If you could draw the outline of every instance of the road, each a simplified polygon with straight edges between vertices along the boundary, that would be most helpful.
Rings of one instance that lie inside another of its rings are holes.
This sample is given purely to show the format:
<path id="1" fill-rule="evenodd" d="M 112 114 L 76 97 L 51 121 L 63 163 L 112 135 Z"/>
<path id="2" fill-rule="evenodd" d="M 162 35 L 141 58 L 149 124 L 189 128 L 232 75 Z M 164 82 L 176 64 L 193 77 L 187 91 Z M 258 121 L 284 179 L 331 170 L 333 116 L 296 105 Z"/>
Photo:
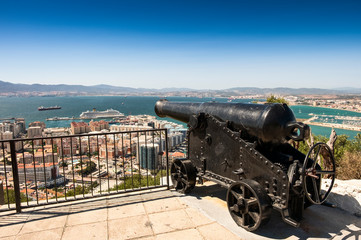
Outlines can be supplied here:
<path id="1" fill-rule="evenodd" d="M 103 192 L 108 190 L 108 180 L 106 179 L 102 179 L 101 181 L 101 185 L 100 185 L 94 189 L 94 193 L 96 193 L 100 192 L 100 186 L 102 191 Z M 116 180 L 114 179 L 109 179 L 109 188 L 113 188 L 116 184 Z M 118 180 L 118 184 L 120 184 L 120 182 L 122 181 Z M 97 180 L 99 181 L 98 178 Z"/>

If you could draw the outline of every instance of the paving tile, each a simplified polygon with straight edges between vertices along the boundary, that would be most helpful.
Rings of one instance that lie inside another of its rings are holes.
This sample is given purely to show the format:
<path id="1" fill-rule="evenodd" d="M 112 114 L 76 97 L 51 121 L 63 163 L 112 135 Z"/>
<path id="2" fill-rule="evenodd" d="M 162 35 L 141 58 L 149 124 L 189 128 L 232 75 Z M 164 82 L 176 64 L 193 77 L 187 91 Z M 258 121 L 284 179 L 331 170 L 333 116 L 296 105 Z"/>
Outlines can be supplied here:
<path id="1" fill-rule="evenodd" d="M 151 236 L 153 235 L 152 226 L 148 219 L 146 215 L 140 215 L 142 216 L 137 216 L 133 217 L 117 219 L 108 221 L 108 227 L 109 239 L 116 239 L 116 240 L 120 239 L 139 238 L 145 236 Z"/>
<path id="2" fill-rule="evenodd" d="M 170 198 L 166 198 L 155 200 L 149 200 L 144 202 L 144 206 L 148 214 L 159 212 L 175 210 L 180 209 L 184 209 L 185 207 L 184 203 L 181 203 L 176 197 L 172 197 Z"/>
<path id="3" fill-rule="evenodd" d="M 144 208 L 143 203 L 124 203 L 124 204 L 117 207 L 112 207 L 108 208 L 108 219 L 111 220 L 120 218 L 136 216 L 141 215 L 145 215 L 146 213 Z"/>
<path id="4" fill-rule="evenodd" d="M 31 217 L 29 219 L 24 225 L 19 234 L 23 234 L 33 232 L 42 231 L 51 229 L 60 228 L 64 227 L 66 222 L 67 216 L 65 215 L 61 215 L 63 216 L 51 217 L 50 217 L 39 219 L 37 215 L 35 219 Z"/>
<path id="5" fill-rule="evenodd" d="M 6 237 L 2 238 L 1 236 L 0 240 L 15 240 L 16 237 L 15 236 L 9 236 L 11 237 Z"/>
<path id="6" fill-rule="evenodd" d="M 5 226 L 1 226 L 0 229 L 0 237 L 6 237 L 13 236 L 17 235 L 20 231 L 24 224 L 22 223 L 20 224 L 14 224 Z"/>
<path id="7" fill-rule="evenodd" d="M 173 193 L 169 191 L 156 191 L 152 192 L 149 192 L 141 194 L 141 198 L 144 200 L 156 199 L 168 197 L 174 197 Z"/>
<path id="8" fill-rule="evenodd" d="M 72 226 L 76 225 L 85 224 L 89 223 L 106 221 L 107 217 L 107 211 L 106 207 L 105 209 L 95 210 L 98 208 L 94 207 L 93 210 L 87 210 L 83 212 L 75 213 L 70 213 L 66 224 L 68 226 Z"/>
<path id="9" fill-rule="evenodd" d="M 54 214 L 56 213 L 60 214 L 64 213 L 68 213 L 70 209 L 70 208 L 69 204 L 68 206 L 60 206 L 52 205 L 50 208 L 49 206 L 44 208 L 45 209 L 37 209 L 33 211 L 32 210 L 32 214 L 38 212 L 50 213 L 54 213 Z"/>
<path id="10" fill-rule="evenodd" d="M 138 203 L 142 202 L 142 199 L 140 195 L 138 193 L 137 195 L 133 195 L 121 196 L 120 198 L 120 196 L 109 198 L 107 202 L 107 206 L 111 207 L 114 206 L 119 206 L 124 204 L 125 203 Z"/>
<path id="11" fill-rule="evenodd" d="M 64 216 L 68 215 L 70 207 L 60 207 L 59 209 L 53 208 L 36 210 L 30 213 L 29 219 L 33 219 L 31 220 L 37 219 L 41 220 L 42 219 L 56 217 Z"/>
<path id="12" fill-rule="evenodd" d="M 62 203 L 57 203 L 48 205 L 38 206 L 34 207 L 32 211 L 32 212 L 36 211 L 49 210 L 53 210 L 51 209 L 55 210 L 66 209 L 70 208 L 71 204 L 70 202 L 66 202 Z M 25 212 L 23 211 L 27 209 L 25 209 L 24 208 L 22 212 Z"/>
<path id="13" fill-rule="evenodd" d="M 48 239 L 55 240 L 60 240 L 62 235 L 63 229 L 64 228 L 56 228 L 58 229 L 54 229 L 43 231 L 34 232 L 18 235 L 16 238 L 16 240 L 50 240 Z"/>
<path id="14" fill-rule="evenodd" d="M 96 209 L 102 208 L 106 208 L 107 202 L 106 200 L 103 200 L 101 201 L 88 202 L 82 203 L 78 203 L 71 206 L 70 211 L 71 212 L 79 212 Z"/>
<path id="15" fill-rule="evenodd" d="M 47 213 L 41 212 L 43 213 L 33 213 L 29 216 L 28 220 L 40 220 L 49 218 L 54 217 L 56 217 L 60 215 Z M 63 214 L 61 215 L 60 216 L 64 216 Z"/>
<path id="16" fill-rule="evenodd" d="M 169 211 L 151 214 L 148 215 L 149 219 L 152 224 L 153 230 L 155 234 L 165 233 L 168 232 L 190 228 L 194 227 L 194 225 L 190 218 L 188 216 L 184 209 L 180 209 L 180 210 Z"/>
<path id="17" fill-rule="evenodd" d="M 203 215 L 199 210 L 189 207 L 190 208 L 186 208 L 185 210 L 190 218 L 196 227 L 200 226 L 212 223 L 212 222 L 216 222 L 215 221 Z"/>
<path id="18" fill-rule="evenodd" d="M 203 238 L 199 232 L 195 229 L 186 229 L 188 230 L 183 230 L 169 233 L 161 234 L 156 236 L 156 240 L 182 240 L 186 239 L 197 240 L 203 240 Z"/>
<path id="19" fill-rule="evenodd" d="M 198 229 L 201 234 L 205 239 L 210 240 L 217 240 L 221 239 L 234 240 L 240 240 L 240 238 L 219 224 L 217 223 L 213 223 L 211 224 L 199 227 Z"/>
<path id="20" fill-rule="evenodd" d="M 132 240 L 156 240 L 156 237 L 154 236 L 145 236 L 147 237 L 136 238 L 132 238 Z"/>
<path id="21" fill-rule="evenodd" d="M 13 224 L 25 223 L 31 214 L 32 213 L 20 213 L 18 214 L 12 214 L 4 215 L 0 217 L 0 227 L 3 226 L 5 226 Z"/>
<path id="22" fill-rule="evenodd" d="M 105 222 L 96 222 L 98 223 L 93 223 L 81 225 L 72 226 L 68 227 L 65 228 L 63 235 L 61 239 L 64 240 L 83 240 L 81 239 L 92 240 L 90 239 L 100 240 L 107 239 L 107 223 Z"/>

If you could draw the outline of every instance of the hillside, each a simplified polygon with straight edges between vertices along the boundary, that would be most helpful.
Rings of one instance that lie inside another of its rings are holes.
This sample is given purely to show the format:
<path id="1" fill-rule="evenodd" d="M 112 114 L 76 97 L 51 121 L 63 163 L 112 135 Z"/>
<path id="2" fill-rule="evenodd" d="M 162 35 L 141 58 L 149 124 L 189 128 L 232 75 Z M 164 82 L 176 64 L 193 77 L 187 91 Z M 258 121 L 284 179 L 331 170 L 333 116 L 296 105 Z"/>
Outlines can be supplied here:
<path id="1" fill-rule="evenodd" d="M 77 94 L 75 93 L 105 94 L 103 93 L 112 94 L 127 94 L 132 93 L 136 94 L 149 93 L 167 93 L 176 92 L 180 93 L 195 92 L 228 95 L 232 95 L 236 94 L 241 95 L 267 95 L 272 94 L 295 95 L 326 95 L 333 94 L 331 95 L 354 94 L 361 94 L 361 88 L 345 88 L 337 89 L 303 88 L 267 88 L 245 87 L 241 87 L 217 90 L 216 90 L 181 88 L 166 88 L 158 89 L 154 88 L 150 89 L 144 88 L 135 88 L 114 86 L 102 84 L 91 86 L 58 84 L 54 85 L 50 84 L 16 84 L 0 80 L 0 93 L 12 93 L 35 92 L 59 92 Z"/>

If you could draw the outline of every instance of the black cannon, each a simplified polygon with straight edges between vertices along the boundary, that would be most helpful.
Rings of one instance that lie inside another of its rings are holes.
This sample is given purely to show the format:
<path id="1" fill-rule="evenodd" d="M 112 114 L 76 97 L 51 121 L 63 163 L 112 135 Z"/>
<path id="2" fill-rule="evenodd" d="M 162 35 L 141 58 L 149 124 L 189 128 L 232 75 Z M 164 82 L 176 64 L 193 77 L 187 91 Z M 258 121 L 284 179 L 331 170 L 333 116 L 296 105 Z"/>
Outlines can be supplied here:
<path id="1" fill-rule="evenodd" d="M 335 165 L 332 151 L 325 143 L 316 143 L 306 155 L 299 151 L 290 144 L 290 140 L 299 141 L 306 139 L 309 135 L 309 126 L 297 121 L 291 109 L 285 104 L 262 104 L 220 103 L 212 102 L 202 103 L 170 102 L 166 100 L 159 100 L 155 106 L 155 113 L 161 117 L 169 117 L 187 123 L 189 128 L 187 136 L 188 144 L 188 154 L 186 159 L 175 159 L 170 166 L 173 185 L 178 192 L 189 193 L 195 186 L 197 179 L 201 184 L 204 179 L 215 182 L 228 189 L 227 196 L 227 203 L 230 214 L 237 224 L 249 231 L 254 231 L 267 222 L 270 217 L 272 208 L 280 212 L 284 221 L 293 226 L 299 226 L 305 208 L 313 204 L 320 204 L 324 203 L 332 188 L 335 176 Z M 321 186 L 323 176 L 332 180 L 324 190 Z"/>

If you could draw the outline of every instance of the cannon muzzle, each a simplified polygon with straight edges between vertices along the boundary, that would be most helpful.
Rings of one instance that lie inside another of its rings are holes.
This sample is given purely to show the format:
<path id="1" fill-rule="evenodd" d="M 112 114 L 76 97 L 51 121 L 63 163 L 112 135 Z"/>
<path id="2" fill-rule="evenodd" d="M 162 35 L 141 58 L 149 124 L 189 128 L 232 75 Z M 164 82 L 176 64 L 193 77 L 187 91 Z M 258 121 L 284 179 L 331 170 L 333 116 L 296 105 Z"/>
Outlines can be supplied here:
<path id="1" fill-rule="evenodd" d="M 309 135 L 309 126 L 301 122 L 297 122 L 292 110 L 285 104 L 256 104 L 234 103 L 228 103 L 206 102 L 201 103 L 191 102 L 170 102 L 166 100 L 158 100 L 155 106 L 155 112 L 160 117 L 169 117 L 189 124 L 191 118 L 201 113 L 210 115 L 222 121 L 227 121 L 234 130 L 244 131 L 251 136 L 258 138 L 263 142 L 281 143 L 291 139 L 298 141 L 306 139 Z"/>

